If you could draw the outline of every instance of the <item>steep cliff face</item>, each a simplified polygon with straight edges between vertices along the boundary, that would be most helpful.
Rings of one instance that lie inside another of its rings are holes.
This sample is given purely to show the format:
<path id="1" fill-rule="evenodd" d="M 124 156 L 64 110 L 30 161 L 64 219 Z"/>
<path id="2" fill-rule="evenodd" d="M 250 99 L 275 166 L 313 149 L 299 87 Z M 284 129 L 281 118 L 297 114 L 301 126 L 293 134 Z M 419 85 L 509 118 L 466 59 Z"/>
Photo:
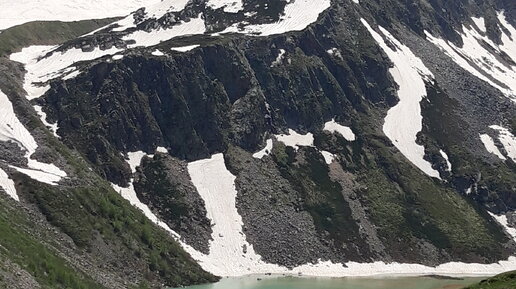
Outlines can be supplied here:
<path id="1" fill-rule="evenodd" d="M 320 2 L 318 15 L 293 13 L 305 0 L 271 2 L 243 1 L 241 5 L 214 6 L 205 1 L 188 1 L 170 6 L 167 1 L 138 11 L 108 27 L 69 42 L 46 54 L 40 61 L 76 58 L 85 60 L 65 69 L 62 77 L 38 77 L 50 88 L 30 102 L 43 108 L 45 122 L 57 124 L 58 140 L 84 158 L 94 174 L 109 182 L 150 218 L 179 238 L 183 247 L 207 270 L 219 275 L 298 271 L 327 260 L 334 264 L 383 262 L 416 263 L 433 266 L 449 262 L 493 263 L 513 257 L 516 244 L 503 225 L 515 206 L 516 181 L 515 96 L 516 63 L 514 6 L 511 1 L 376 1 L 372 0 Z M 343 268 L 324 274 L 343 275 Z M 313 24 L 298 22 L 313 17 Z"/>

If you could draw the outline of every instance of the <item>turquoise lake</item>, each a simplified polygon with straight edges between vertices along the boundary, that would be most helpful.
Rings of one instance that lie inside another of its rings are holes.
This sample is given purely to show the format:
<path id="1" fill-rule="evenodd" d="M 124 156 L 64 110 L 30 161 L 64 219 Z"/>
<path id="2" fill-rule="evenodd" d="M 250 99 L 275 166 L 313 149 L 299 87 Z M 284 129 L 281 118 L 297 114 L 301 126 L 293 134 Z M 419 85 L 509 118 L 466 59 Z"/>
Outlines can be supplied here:
<path id="1" fill-rule="evenodd" d="M 312 278 L 282 277 L 267 277 L 257 277 L 225 278 L 215 284 L 186 287 L 189 289 L 458 289 L 476 283 L 485 278 L 466 278 L 456 279 L 429 277 L 412 277 L 390 278 Z"/>

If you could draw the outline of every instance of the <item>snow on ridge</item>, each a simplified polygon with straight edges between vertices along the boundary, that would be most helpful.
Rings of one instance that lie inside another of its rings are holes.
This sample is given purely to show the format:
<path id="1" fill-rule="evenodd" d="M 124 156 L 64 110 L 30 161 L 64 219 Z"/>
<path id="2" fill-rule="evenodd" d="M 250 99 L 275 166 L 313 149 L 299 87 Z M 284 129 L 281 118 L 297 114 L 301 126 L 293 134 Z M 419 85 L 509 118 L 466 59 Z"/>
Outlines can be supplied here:
<path id="1" fill-rule="evenodd" d="M 399 85 L 398 94 L 399 100 L 398 104 L 389 110 L 385 119 L 383 130 L 386 135 L 408 160 L 409 160 L 422 171 L 431 177 L 440 178 L 439 172 L 432 168 L 432 165 L 424 159 L 425 151 L 423 146 L 416 143 L 417 135 L 422 129 L 422 119 L 420 102 L 427 94 L 425 80 L 433 79 L 433 75 L 419 58 L 407 47 L 401 43 L 386 30 L 381 27 L 379 27 L 382 34 L 397 46 L 397 51 L 392 50 L 380 34 L 373 30 L 366 20 L 361 19 L 362 23 L 369 31 L 372 36 L 394 64 L 394 67 L 389 70 L 395 81 Z"/>
<path id="2" fill-rule="evenodd" d="M 194 49 L 198 47 L 200 47 L 200 45 L 187 45 L 189 46 L 173 47 L 172 46 L 171 50 L 181 52 L 186 52 Z"/>
<path id="3" fill-rule="evenodd" d="M 25 155 L 27 162 L 28 169 L 20 168 L 12 166 L 11 167 L 28 176 L 38 181 L 52 185 L 56 185 L 61 179 L 67 176 L 66 172 L 63 171 L 54 165 L 40 162 L 31 158 L 32 155 L 36 152 L 38 145 L 30 133 L 20 121 L 14 111 L 12 104 L 6 94 L 0 90 L 0 141 L 11 141 L 17 144 L 21 149 L 25 151 Z"/>
<path id="4" fill-rule="evenodd" d="M 27 99 L 32 100 L 40 97 L 49 89 L 48 85 L 42 87 L 36 83 L 43 83 L 69 72 L 67 68 L 77 62 L 96 59 L 106 55 L 117 53 L 121 49 L 113 48 L 106 50 L 95 49 L 93 52 L 84 52 L 80 49 L 72 48 L 62 52 L 56 51 L 57 46 L 32 46 L 23 48 L 21 52 L 15 53 L 10 55 L 10 59 L 25 64 L 26 72 L 24 82 L 24 88 L 27 93 Z M 49 56 L 41 58 L 50 52 Z"/>
<path id="5" fill-rule="evenodd" d="M 145 19 L 158 19 L 165 15 L 166 13 L 171 12 L 178 12 L 184 10 L 189 1 L 190 0 L 155 0 L 151 2 L 150 1 L 151 5 L 143 5 L 137 8 L 145 7 L 145 11 L 146 15 Z M 135 27 L 133 14 L 131 14 L 126 17 L 114 23 L 119 25 L 119 27 L 113 29 L 112 31 L 123 31 L 129 28 Z"/>
<path id="6" fill-rule="evenodd" d="M 500 91 L 512 101 L 516 102 L 516 67 L 503 62 L 488 49 L 484 48 L 483 43 L 487 43 L 493 49 L 499 53 L 505 53 L 516 63 L 516 38 L 513 37 L 516 35 L 516 29 L 506 21 L 504 13 L 498 13 L 498 18 L 501 23 L 509 33 L 508 36 L 502 28 L 502 45 L 498 45 L 492 41 L 481 31 L 480 32 L 473 27 L 469 28 L 463 25 L 462 32 L 458 31 L 463 40 L 463 46 L 459 47 L 450 42 L 432 35 L 428 31 L 424 31 L 428 40 L 442 50 L 455 62 L 464 69 L 480 79 L 486 82 Z M 477 26 L 482 25 L 481 21 L 474 17 L 473 20 Z M 485 27 L 479 27 L 480 31 Z"/>
<path id="7" fill-rule="evenodd" d="M 333 119 L 330 121 L 325 123 L 323 131 L 328 131 L 332 133 L 338 133 L 342 135 L 346 140 L 351 141 L 355 141 L 356 137 L 352 130 L 349 127 L 340 125 Z"/>
<path id="8" fill-rule="evenodd" d="M 516 137 L 507 129 L 503 127 L 497 125 L 493 125 L 489 127 L 494 130 L 498 131 L 499 135 L 498 137 L 509 157 L 515 162 L 516 162 Z"/>
<path id="9" fill-rule="evenodd" d="M 57 20 L 62 21 L 73 21 L 123 16 L 141 7 L 151 5 L 161 0 L 126 0 L 122 1 L 110 0 L 90 0 L 86 1 L 80 0 L 54 0 L 50 1 L 40 0 L 6 0 L 0 2 L 0 10 L 3 14 L 0 18 L 0 30 L 32 21 L 40 20 L 45 21 Z M 179 0 L 173 0 L 175 3 Z"/>
<path id="10" fill-rule="evenodd" d="M 495 144 L 493 139 L 489 135 L 485 134 L 481 134 L 480 137 L 480 138 L 484 145 L 487 151 L 495 155 L 502 160 L 506 160 L 505 156 L 500 152 L 498 148 Z"/>
<path id="11" fill-rule="evenodd" d="M 312 133 L 308 133 L 304 135 L 300 134 L 295 131 L 291 129 L 289 129 L 289 133 L 287 134 L 276 135 L 276 139 L 281 142 L 282 142 L 287 146 L 293 147 L 297 150 L 298 150 L 300 146 L 313 146 L 314 140 L 313 134 Z"/>
<path id="12" fill-rule="evenodd" d="M 223 7 L 223 11 L 229 13 L 237 13 L 242 10 L 243 10 L 243 4 L 242 0 L 208 0 L 207 5 L 213 9 L 218 9 Z"/>
<path id="13" fill-rule="evenodd" d="M 285 6 L 284 15 L 281 16 L 279 21 L 273 23 L 244 25 L 240 27 L 242 23 L 237 23 L 227 28 L 218 34 L 231 33 L 242 33 L 261 36 L 267 36 L 276 34 L 280 34 L 292 31 L 301 31 L 316 21 L 321 13 L 330 7 L 331 0 L 294 0 L 296 1 L 291 1 Z"/>
<path id="14" fill-rule="evenodd" d="M 159 49 L 155 49 L 157 50 L 154 50 L 151 54 L 155 56 L 164 56 L 165 54 L 161 51 Z"/>
<path id="15" fill-rule="evenodd" d="M 204 20 L 202 18 L 202 12 L 195 18 L 189 19 L 189 22 L 182 22 L 172 27 L 167 29 L 161 28 L 147 32 L 142 30 L 138 30 L 134 32 L 123 37 L 124 40 L 133 40 L 137 43 L 129 46 L 129 47 L 150 46 L 156 45 L 163 41 L 166 41 L 175 37 L 189 35 L 204 34 L 206 31 Z"/>

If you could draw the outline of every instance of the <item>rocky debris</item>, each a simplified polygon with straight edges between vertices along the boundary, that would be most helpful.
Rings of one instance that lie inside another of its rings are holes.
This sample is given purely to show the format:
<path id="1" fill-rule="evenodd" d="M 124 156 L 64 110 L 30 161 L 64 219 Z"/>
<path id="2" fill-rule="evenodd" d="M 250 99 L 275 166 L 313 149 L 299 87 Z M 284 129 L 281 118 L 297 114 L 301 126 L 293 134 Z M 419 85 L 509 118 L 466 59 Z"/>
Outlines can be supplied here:
<path id="1" fill-rule="evenodd" d="M 157 153 L 152 159 L 148 158 L 144 158 L 134 177 L 134 186 L 139 199 L 143 202 L 148 205 L 151 210 L 173 230 L 180 235 L 185 242 L 194 248 L 206 254 L 209 254 L 209 242 L 212 238 L 211 222 L 207 217 L 207 213 L 205 208 L 205 204 L 203 200 L 192 183 L 187 171 L 187 163 L 184 162 L 165 154 Z"/>
<path id="2" fill-rule="evenodd" d="M 336 258 L 318 235 L 313 219 L 308 212 L 302 210 L 299 195 L 286 180 L 282 178 L 280 173 L 270 158 L 266 156 L 262 161 L 254 159 L 249 153 L 237 148 L 231 148 L 226 155 L 226 163 L 228 167 L 237 178 L 235 182 L 238 193 L 237 200 L 237 208 L 242 217 L 244 224 L 243 230 L 248 241 L 259 255 L 267 262 L 290 267 L 308 263 L 315 263 L 320 259 L 327 260 Z"/>
<path id="3" fill-rule="evenodd" d="M 8 259 L 0 258 L 0 287 L 7 289 L 17 289 L 21 288 L 28 289 L 37 289 L 41 288 L 41 287 L 34 277 L 25 270 L 18 265 L 19 264 L 14 263 Z"/>

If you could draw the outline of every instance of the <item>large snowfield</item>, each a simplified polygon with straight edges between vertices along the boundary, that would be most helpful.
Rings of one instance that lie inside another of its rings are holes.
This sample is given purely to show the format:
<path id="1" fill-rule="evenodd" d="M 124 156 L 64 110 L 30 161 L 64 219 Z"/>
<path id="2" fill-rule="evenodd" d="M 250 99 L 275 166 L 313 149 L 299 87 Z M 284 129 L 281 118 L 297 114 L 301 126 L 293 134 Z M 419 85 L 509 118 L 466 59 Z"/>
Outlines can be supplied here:
<path id="1" fill-rule="evenodd" d="M 160 0 L 124 0 L 122 1 L 112 0 L 15 0 L 2 0 L 0 3 L 0 30 L 32 21 L 43 20 L 75 21 L 79 20 L 96 19 L 124 16 L 141 7 L 151 5 L 160 2 Z"/>

